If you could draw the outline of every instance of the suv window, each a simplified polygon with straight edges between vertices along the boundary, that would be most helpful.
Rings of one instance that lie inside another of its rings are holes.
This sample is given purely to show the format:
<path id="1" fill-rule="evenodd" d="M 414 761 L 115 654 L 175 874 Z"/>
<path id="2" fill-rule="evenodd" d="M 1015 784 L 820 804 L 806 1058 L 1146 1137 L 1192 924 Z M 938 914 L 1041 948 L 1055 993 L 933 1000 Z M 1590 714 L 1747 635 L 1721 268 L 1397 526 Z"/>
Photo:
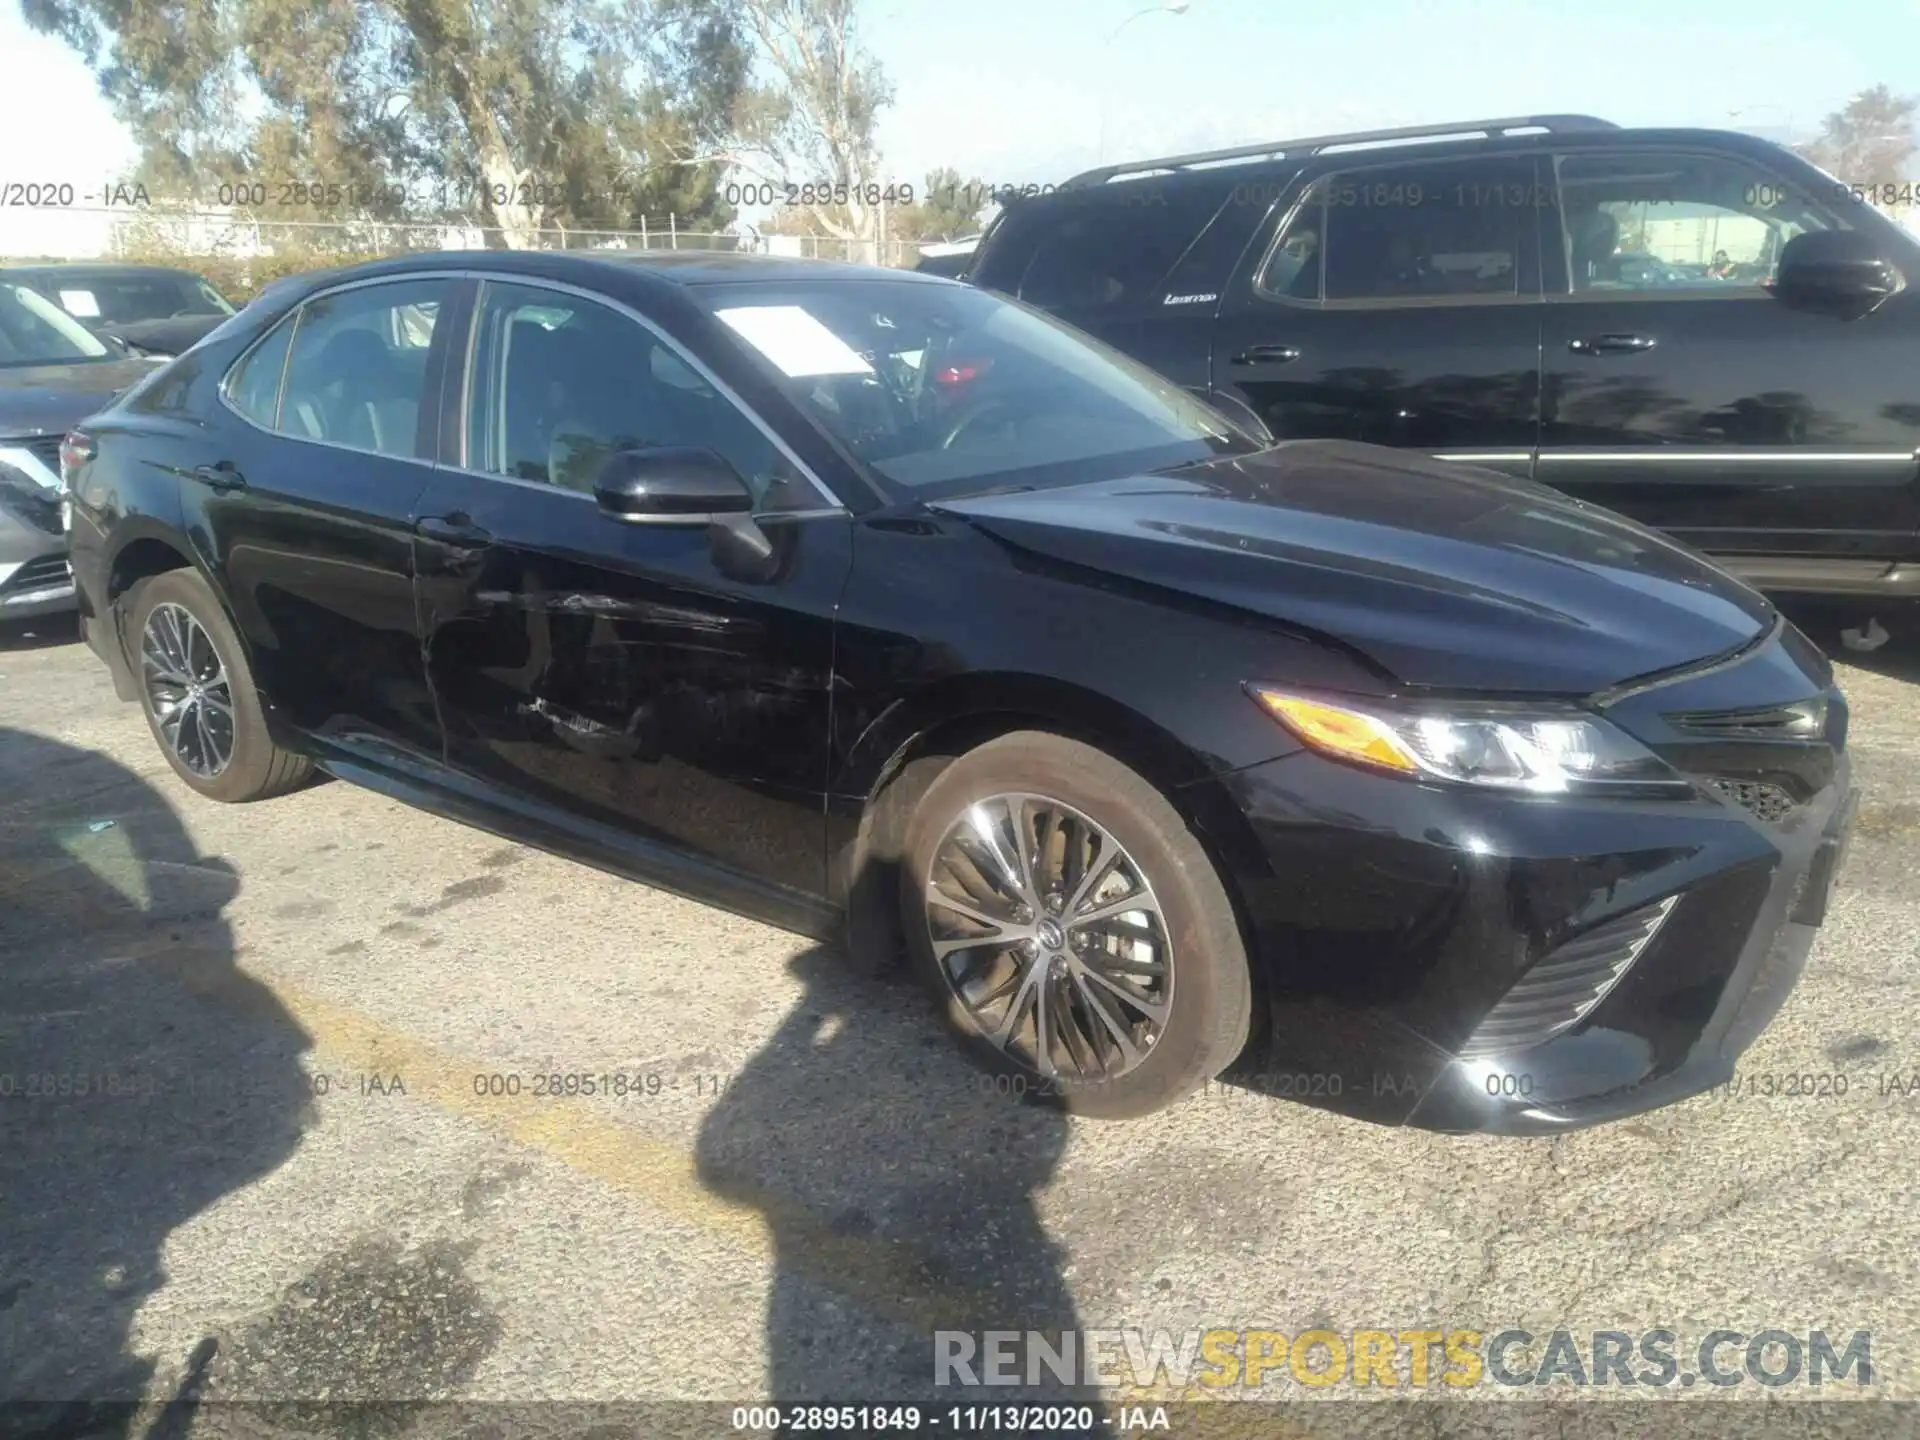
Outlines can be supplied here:
<path id="1" fill-rule="evenodd" d="M 1166 185 L 1151 179 L 1114 181 L 1086 198 L 1055 207 L 1055 223 L 1040 239 L 1013 292 L 1027 302 L 1047 311 L 1071 313 L 1094 312 L 1160 302 L 1165 278 L 1221 208 L 1228 188 L 1224 185 Z"/>
<path id="2" fill-rule="evenodd" d="M 1408 163 L 1327 174 L 1315 181 L 1269 258 L 1258 287 L 1270 295 L 1336 301 L 1510 296 L 1519 293 L 1524 257 L 1537 232 L 1537 215 L 1550 198 L 1546 188 L 1535 184 L 1532 161 L 1524 157 L 1492 157 L 1474 160 Z"/>
<path id="3" fill-rule="evenodd" d="M 425 458 L 418 446 L 419 419 L 434 321 L 449 281 L 435 279 L 395 281 L 318 297 L 299 309 L 277 425 L 285 433 L 403 458 Z"/>
<path id="4" fill-rule="evenodd" d="M 294 327 L 294 316 L 283 320 L 243 358 L 227 382 L 228 399 L 235 409 L 255 424 L 267 429 L 277 429 L 280 391 L 288 350 Z"/>
<path id="5" fill-rule="evenodd" d="M 761 509 L 820 503 L 819 496 L 757 425 L 645 327 L 612 308 L 560 291 L 488 282 L 480 305 L 468 416 L 467 467 L 589 494 L 603 463 L 620 448 L 697 445 L 720 453 L 746 478 Z"/>
<path id="6" fill-rule="evenodd" d="M 1556 158 L 1566 260 L 1572 293 L 1660 292 L 1761 286 L 1771 279 L 1785 243 L 1800 233 L 1837 227 L 1836 216 L 1811 201 L 1802 188 L 1790 186 L 1750 162 L 1732 156 L 1659 151 L 1564 154 Z"/>

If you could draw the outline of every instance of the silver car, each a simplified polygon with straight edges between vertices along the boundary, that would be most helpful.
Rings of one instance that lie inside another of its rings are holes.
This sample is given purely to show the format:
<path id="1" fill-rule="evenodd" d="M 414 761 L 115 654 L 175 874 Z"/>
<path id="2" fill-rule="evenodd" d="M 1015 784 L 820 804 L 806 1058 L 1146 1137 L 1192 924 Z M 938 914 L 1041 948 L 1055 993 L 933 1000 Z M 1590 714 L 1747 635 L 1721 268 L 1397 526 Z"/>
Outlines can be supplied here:
<path id="1" fill-rule="evenodd" d="M 64 433 L 165 361 L 130 357 L 123 348 L 98 337 L 52 302 L 24 285 L 0 283 L 0 624 L 73 609 L 76 601 L 67 556 L 59 450 Z"/>

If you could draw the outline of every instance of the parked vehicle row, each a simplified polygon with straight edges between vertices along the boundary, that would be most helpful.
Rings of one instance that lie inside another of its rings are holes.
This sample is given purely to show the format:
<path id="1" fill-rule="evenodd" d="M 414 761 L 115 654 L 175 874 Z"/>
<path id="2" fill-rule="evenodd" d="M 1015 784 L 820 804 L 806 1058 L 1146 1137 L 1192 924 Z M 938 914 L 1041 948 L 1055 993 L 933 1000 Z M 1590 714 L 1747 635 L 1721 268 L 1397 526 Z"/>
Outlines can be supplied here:
<path id="1" fill-rule="evenodd" d="M 156 367 L 159 361 L 134 357 L 93 333 L 38 290 L 0 276 L 0 623 L 72 611 L 75 601 L 63 524 L 59 450 L 65 432 Z"/>
<path id="2" fill-rule="evenodd" d="M 844 934 L 853 954 L 882 964 L 904 949 L 964 1044 L 1015 1091 L 1099 1117 L 1147 1114 L 1228 1069 L 1250 1084 L 1322 1076 L 1288 1094 L 1370 1119 L 1457 1131 L 1554 1132 L 1635 1112 L 1716 1085 L 1786 997 L 1821 921 L 1852 816 L 1846 705 L 1824 657 L 1756 591 L 1656 532 L 1513 474 L 1340 439 L 1270 441 L 1253 406 L 1237 421 L 1111 347 L 990 290 L 923 275 L 757 257 L 495 252 L 397 259 L 280 286 L 71 434 L 62 452 L 83 632 L 186 786 L 217 801 L 268 798 L 318 769 L 583 860 L 815 934 Z M 1443 273 L 1468 296 L 1498 275 L 1500 251 L 1451 250 Z"/>

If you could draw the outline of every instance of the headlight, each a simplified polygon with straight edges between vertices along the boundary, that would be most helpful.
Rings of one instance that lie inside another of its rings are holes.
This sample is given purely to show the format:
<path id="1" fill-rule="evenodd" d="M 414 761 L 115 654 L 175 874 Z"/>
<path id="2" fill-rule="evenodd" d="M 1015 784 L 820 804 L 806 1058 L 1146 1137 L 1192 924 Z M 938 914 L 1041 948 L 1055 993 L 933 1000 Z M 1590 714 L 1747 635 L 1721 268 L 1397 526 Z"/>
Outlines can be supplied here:
<path id="1" fill-rule="evenodd" d="M 1569 706 L 1449 702 L 1428 708 L 1369 701 L 1358 704 L 1252 684 L 1248 690 L 1263 707 L 1310 747 L 1326 755 L 1405 775 L 1529 793 L 1621 793 L 1690 795 L 1694 787 L 1645 747 L 1600 717 Z"/>

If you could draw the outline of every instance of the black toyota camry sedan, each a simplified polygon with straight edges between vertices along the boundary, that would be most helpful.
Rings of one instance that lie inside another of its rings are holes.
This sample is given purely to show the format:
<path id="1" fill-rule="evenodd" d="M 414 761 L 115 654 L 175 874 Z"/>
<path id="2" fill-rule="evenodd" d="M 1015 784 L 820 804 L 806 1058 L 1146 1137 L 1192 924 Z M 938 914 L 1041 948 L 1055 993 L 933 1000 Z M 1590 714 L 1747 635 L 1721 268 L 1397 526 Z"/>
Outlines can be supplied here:
<path id="1" fill-rule="evenodd" d="M 424 256 L 332 273 L 277 290 L 68 437 L 63 456 L 84 632 L 188 788 L 223 802 L 264 799 L 323 771 L 607 869 L 821 936 L 874 964 L 905 955 L 961 1040 L 1013 1092 L 1102 1118 L 1149 1113 L 1217 1076 L 1377 1121 L 1447 1130 L 1540 1133 L 1617 1118 L 1715 1085 L 1792 989 L 1822 918 L 1852 812 L 1844 702 L 1824 657 L 1755 592 L 1660 535 L 1527 482 L 1347 442 L 1263 443 L 1121 355 L 1021 305 L 942 278 L 774 258 L 517 253 Z"/>

